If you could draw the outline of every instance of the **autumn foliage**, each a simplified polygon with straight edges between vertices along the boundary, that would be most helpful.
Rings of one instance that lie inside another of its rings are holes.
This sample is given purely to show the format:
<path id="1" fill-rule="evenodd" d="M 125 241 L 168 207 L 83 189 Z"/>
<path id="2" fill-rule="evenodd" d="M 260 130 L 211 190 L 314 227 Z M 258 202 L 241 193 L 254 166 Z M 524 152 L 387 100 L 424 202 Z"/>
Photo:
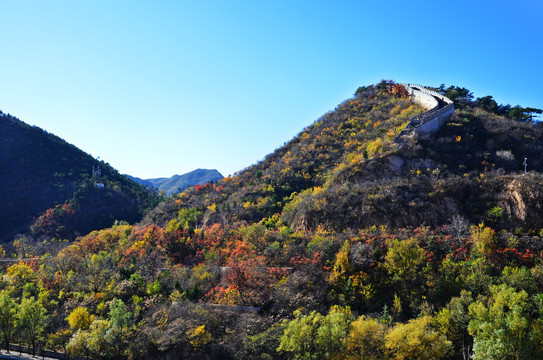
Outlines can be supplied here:
<path id="1" fill-rule="evenodd" d="M 415 138 L 403 148 L 393 141 L 408 120 L 422 109 L 410 102 L 404 87 L 389 80 L 358 89 L 356 94 L 306 128 L 299 135 L 260 162 L 215 183 L 199 184 L 166 198 L 139 223 L 116 222 L 110 227 L 85 233 L 74 241 L 59 240 L 65 226 L 82 215 L 76 203 L 67 203 L 48 210 L 37 220 L 34 234 L 20 235 L 6 251 L 0 293 L 0 333 L 10 341 L 50 347 L 74 357 L 133 359 L 185 358 L 236 359 L 401 359 L 542 358 L 543 304 L 542 227 L 537 217 L 517 219 L 519 198 L 526 207 L 539 207 L 541 176 L 508 173 L 512 154 L 521 150 L 504 150 L 507 143 L 501 132 L 489 141 L 478 141 L 473 134 L 497 132 L 495 125 L 508 126 L 513 137 L 523 128 L 535 149 L 540 145 L 540 129 L 516 125 L 468 107 L 433 139 Z M 23 322 L 34 329 L 33 335 L 21 329 Z"/>

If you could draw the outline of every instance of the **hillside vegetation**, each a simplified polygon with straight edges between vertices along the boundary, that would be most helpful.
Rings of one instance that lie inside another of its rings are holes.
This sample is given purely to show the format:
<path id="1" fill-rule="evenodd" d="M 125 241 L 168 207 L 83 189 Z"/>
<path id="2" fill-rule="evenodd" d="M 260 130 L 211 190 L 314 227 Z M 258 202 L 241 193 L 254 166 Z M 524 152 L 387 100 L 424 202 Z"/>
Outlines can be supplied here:
<path id="1" fill-rule="evenodd" d="M 255 222 L 280 213 L 282 222 L 296 230 L 313 230 L 322 225 L 335 231 L 364 228 L 374 225 L 390 225 L 396 227 L 426 225 L 444 225 L 456 214 L 476 224 L 486 219 L 488 211 L 496 207 L 503 208 L 500 225 L 511 230 L 518 227 L 541 228 L 541 216 L 526 216 L 536 210 L 541 194 L 539 188 L 543 163 L 538 155 L 542 149 L 542 128 L 529 122 L 511 119 L 485 111 L 467 98 L 458 97 L 459 88 L 452 87 L 448 90 L 457 101 L 459 108 L 448 123 L 436 134 L 423 138 L 411 139 L 405 147 L 392 142 L 412 116 L 424 110 L 409 101 L 397 86 L 384 82 L 372 87 L 359 89 L 355 98 L 346 101 L 304 130 L 296 137 L 260 162 L 210 188 L 197 187 L 187 190 L 156 209 L 148 218 L 163 226 L 172 219 L 180 208 L 187 207 L 199 210 L 204 225 L 219 223 L 224 225 L 242 221 Z M 530 175 L 522 177 L 524 157 L 528 159 Z"/>
<path id="2" fill-rule="evenodd" d="M 0 112 L 0 182 L 2 186 L 0 193 L 0 242 L 12 241 L 15 234 L 28 232 L 29 227 L 34 224 L 33 229 L 36 236 L 45 233 L 48 237 L 72 238 L 96 229 L 111 226 L 115 220 L 138 221 L 146 210 L 156 205 L 158 198 L 144 187 L 129 180 L 103 161 L 99 161 L 56 136 L 34 126 L 30 126 L 10 115 Z M 93 168 L 101 171 L 100 181 L 106 187 L 99 189 L 95 186 L 97 179 L 93 177 Z"/>
<path id="3" fill-rule="evenodd" d="M 163 358 L 214 359 L 538 359 L 543 358 L 543 288 L 541 188 L 542 161 L 536 157 L 543 143 L 540 125 L 504 110 L 473 99 L 465 88 L 437 88 L 455 101 L 456 113 L 438 132 L 423 138 L 412 136 L 402 145 L 393 141 L 412 116 L 425 110 L 411 103 L 402 86 L 385 80 L 378 84 L 358 89 L 355 96 L 329 112 L 262 161 L 218 182 L 197 185 L 164 200 L 137 225 L 120 224 L 87 234 L 70 243 L 53 242 L 38 248 L 17 244 L 13 257 L 36 256 L 36 261 L 6 266 L 0 293 L 0 313 L 9 308 L 14 317 L 14 331 L 0 323 L 6 341 L 48 346 L 73 355 L 115 359 L 159 359 Z M 26 321 L 27 307 L 37 308 L 40 316 Z M 38 325 L 36 333 L 24 330 L 30 323 Z M 523 163 L 526 156 L 529 172 L 525 176 Z M 54 257 L 40 259 L 47 252 Z"/>

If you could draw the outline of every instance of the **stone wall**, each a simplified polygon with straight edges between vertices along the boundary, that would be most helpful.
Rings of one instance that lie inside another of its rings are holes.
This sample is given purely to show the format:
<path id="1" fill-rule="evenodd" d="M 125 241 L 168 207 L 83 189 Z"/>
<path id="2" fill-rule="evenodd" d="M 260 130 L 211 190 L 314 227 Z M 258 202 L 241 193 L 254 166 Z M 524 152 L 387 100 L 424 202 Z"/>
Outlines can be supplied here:
<path id="1" fill-rule="evenodd" d="M 412 99 L 412 101 L 423 107 L 429 111 L 439 106 L 439 102 L 435 97 L 430 94 L 420 90 L 416 87 L 412 87 L 409 85 L 404 85 Z"/>
<path id="2" fill-rule="evenodd" d="M 436 132 L 450 117 L 455 111 L 454 104 L 449 104 L 444 107 L 433 112 L 427 119 L 422 121 L 414 130 L 416 134 L 424 134 Z"/>
<path id="3" fill-rule="evenodd" d="M 420 85 L 412 84 L 403 84 L 412 99 L 412 101 L 427 109 L 427 111 L 413 117 L 409 123 L 399 136 L 403 136 L 409 133 L 413 132 L 417 134 L 428 134 L 437 131 L 450 117 L 455 111 L 453 102 L 443 95 L 431 90 L 429 90 Z M 440 107 L 440 101 L 442 104 Z"/>

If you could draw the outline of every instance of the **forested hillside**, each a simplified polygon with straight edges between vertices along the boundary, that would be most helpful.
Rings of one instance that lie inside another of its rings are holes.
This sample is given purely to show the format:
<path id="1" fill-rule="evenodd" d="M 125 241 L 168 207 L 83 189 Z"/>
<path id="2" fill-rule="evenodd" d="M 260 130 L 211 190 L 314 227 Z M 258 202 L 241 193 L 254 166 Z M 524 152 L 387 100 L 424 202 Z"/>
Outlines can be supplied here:
<path id="1" fill-rule="evenodd" d="M 449 122 L 435 135 L 411 140 L 401 147 L 393 141 L 412 116 L 424 110 L 411 103 L 398 85 L 382 82 L 374 87 L 360 88 L 354 98 L 346 101 L 305 129 L 296 137 L 260 162 L 210 188 L 196 187 L 188 190 L 157 208 L 148 218 L 164 226 L 183 205 L 198 210 L 204 226 L 219 223 L 223 225 L 243 221 L 254 222 L 281 213 L 283 222 L 296 230 L 313 230 L 322 225 L 340 232 L 376 225 L 406 226 L 431 225 L 445 225 L 455 213 L 475 223 L 485 220 L 489 211 L 496 207 L 502 208 L 500 225 L 510 229 L 522 226 L 533 228 L 543 227 L 541 216 L 526 216 L 527 213 L 538 213 L 538 204 L 542 194 L 539 190 L 543 162 L 538 154 L 543 150 L 542 128 L 513 113 L 524 120 L 513 119 L 484 110 L 484 106 L 478 106 L 481 99 L 474 101 L 466 89 L 451 87 L 442 91 L 456 100 L 458 109 Z M 524 158 L 528 159 L 529 177 L 522 176 Z"/>
<path id="2" fill-rule="evenodd" d="M 489 97 L 474 99 L 468 89 L 453 86 L 436 88 L 455 102 L 456 114 L 436 133 L 423 137 L 409 136 L 405 142 L 393 141 L 413 116 L 425 110 L 412 103 L 403 86 L 389 81 L 357 89 L 354 97 L 343 102 L 262 161 L 217 182 L 197 185 L 166 198 L 137 225 L 120 224 L 84 235 L 73 242 L 52 242 L 36 248 L 17 244 L 11 257 L 33 257 L 37 260 L 6 266 L 0 293 L 0 312 L 15 314 L 13 324 L 0 322 L 5 341 L 48 347 L 73 355 L 115 359 L 361 359 L 539 359 L 543 357 L 543 213 L 541 209 L 542 161 L 537 157 L 543 145 L 541 126 L 527 117 L 533 110 L 494 104 Z M 25 314 L 30 306 L 40 315 L 29 320 Z M 30 333 L 23 329 L 34 323 L 37 331 Z"/>
<path id="3" fill-rule="evenodd" d="M 2 187 L 0 191 L 0 241 L 10 241 L 17 232 L 27 232 L 30 226 L 43 214 L 34 227 L 36 234 L 43 234 L 64 238 L 75 238 L 76 234 L 84 234 L 92 230 L 110 226 L 114 220 L 138 221 L 145 210 L 157 204 L 156 196 L 145 188 L 129 180 L 103 161 L 99 161 L 56 136 L 34 126 L 30 126 L 10 115 L 0 112 L 0 183 Z M 93 168 L 101 171 L 100 182 L 106 186 L 100 189 L 96 188 L 97 178 L 93 176 Z"/>

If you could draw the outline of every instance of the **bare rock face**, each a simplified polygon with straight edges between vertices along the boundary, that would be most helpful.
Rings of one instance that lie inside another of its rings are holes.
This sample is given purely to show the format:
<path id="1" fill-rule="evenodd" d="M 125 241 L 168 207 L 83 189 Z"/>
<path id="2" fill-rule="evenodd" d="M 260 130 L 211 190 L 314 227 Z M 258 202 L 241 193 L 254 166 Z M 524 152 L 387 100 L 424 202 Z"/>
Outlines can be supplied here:
<path id="1" fill-rule="evenodd" d="M 391 170 L 395 172 L 396 173 L 400 173 L 401 171 L 402 165 L 404 164 L 404 160 L 401 157 L 397 156 L 391 156 L 389 158 Z"/>
<path id="2" fill-rule="evenodd" d="M 526 204 L 523 198 L 522 192 L 523 186 L 518 180 L 514 180 L 507 186 L 507 190 L 505 194 L 506 201 L 504 205 L 511 216 L 518 219 L 522 221 L 526 221 Z"/>
<path id="3" fill-rule="evenodd" d="M 503 195 L 503 200 L 500 204 L 504 209 L 512 220 L 517 222 L 521 225 L 531 228 L 540 228 L 542 225 L 540 220 L 543 214 L 541 205 L 543 202 L 543 192 L 541 192 L 541 179 L 532 178 L 532 175 L 522 176 L 512 180 L 507 186 Z"/>

